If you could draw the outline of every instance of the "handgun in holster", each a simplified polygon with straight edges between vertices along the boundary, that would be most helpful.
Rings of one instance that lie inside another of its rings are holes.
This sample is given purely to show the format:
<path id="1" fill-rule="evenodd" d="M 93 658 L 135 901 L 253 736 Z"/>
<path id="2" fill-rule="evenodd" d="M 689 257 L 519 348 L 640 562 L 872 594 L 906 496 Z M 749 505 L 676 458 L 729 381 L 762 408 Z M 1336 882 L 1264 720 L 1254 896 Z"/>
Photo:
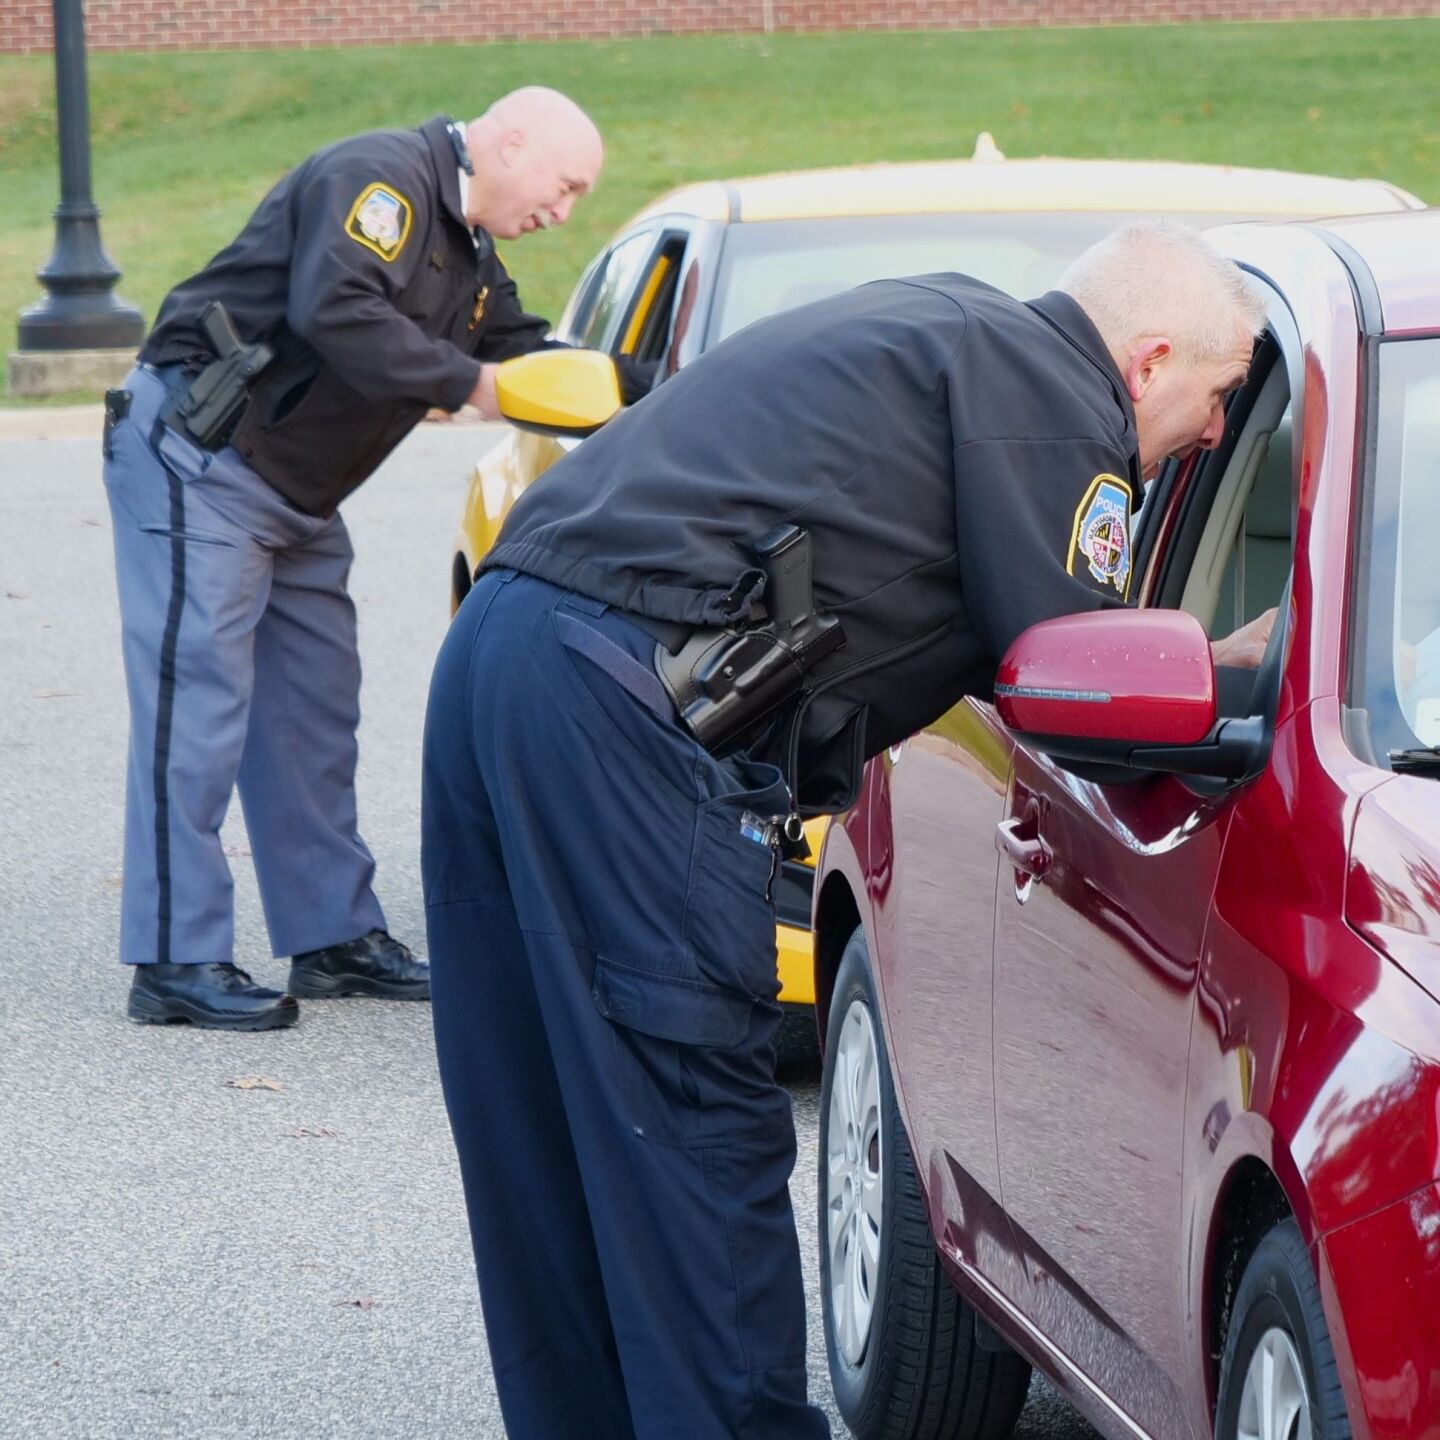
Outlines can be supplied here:
<path id="1" fill-rule="evenodd" d="M 273 359 L 274 351 L 263 343 L 243 345 L 222 302 L 209 301 L 200 312 L 199 323 L 217 358 L 200 371 L 185 389 L 178 392 L 160 417 L 165 424 L 209 451 L 226 444 L 248 403 L 251 382 Z"/>
<path id="2" fill-rule="evenodd" d="M 655 667 L 685 725 L 704 748 L 717 756 L 771 714 L 806 690 L 808 671 L 844 644 L 843 630 L 837 617 L 816 613 L 813 596 L 809 533 L 791 523 L 770 530 L 753 547 L 767 576 L 763 596 L 768 619 L 762 624 L 732 629 L 699 629 L 673 654 L 662 645 L 656 645 Z"/>

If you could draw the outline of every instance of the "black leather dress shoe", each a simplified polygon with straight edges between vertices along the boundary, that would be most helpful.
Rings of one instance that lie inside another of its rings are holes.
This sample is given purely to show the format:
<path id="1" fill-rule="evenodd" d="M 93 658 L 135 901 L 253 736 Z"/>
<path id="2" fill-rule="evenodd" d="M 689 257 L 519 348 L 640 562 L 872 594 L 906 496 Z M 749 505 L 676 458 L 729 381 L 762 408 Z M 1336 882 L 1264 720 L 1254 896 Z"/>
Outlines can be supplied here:
<path id="1" fill-rule="evenodd" d="M 254 1031 L 294 1025 L 299 1017 L 299 1005 L 291 995 L 256 985 L 246 972 L 229 963 L 176 964 L 152 963 L 132 966 L 134 972 L 127 1008 L 128 1017 L 139 1022 L 160 1023 L 186 1021 L 203 1028 Z"/>
<path id="2" fill-rule="evenodd" d="M 400 1000 L 430 1000 L 429 965 L 416 961 L 408 948 L 378 928 L 357 939 L 293 957 L 288 989 L 300 997 L 325 998 L 358 995 Z"/>

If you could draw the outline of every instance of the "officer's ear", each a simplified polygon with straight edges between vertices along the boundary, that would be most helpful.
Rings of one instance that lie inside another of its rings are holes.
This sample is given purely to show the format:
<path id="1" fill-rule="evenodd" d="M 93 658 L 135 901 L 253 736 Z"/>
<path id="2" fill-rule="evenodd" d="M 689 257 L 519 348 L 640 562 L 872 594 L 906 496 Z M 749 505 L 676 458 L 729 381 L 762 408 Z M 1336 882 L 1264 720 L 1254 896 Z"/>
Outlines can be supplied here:
<path id="1" fill-rule="evenodd" d="M 503 164 L 512 168 L 521 163 L 525 157 L 529 142 L 524 131 L 516 127 L 510 127 L 502 132 L 499 143 L 499 154 Z"/>
<path id="2" fill-rule="evenodd" d="M 1165 336 L 1147 336 L 1138 340 L 1135 344 L 1126 367 L 1125 377 L 1129 395 L 1133 402 L 1138 403 L 1148 391 L 1165 365 L 1173 359 L 1174 349 L 1172 342 Z"/>
<path id="3" fill-rule="evenodd" d="M 556 437 L 580 438 L 596 431 L 622 407 L 621 387 L 614 360 L 600 351 L 559 348 L 534 352 L 502 362 L 495 371 L 497 405 L 502 416 L 517 427 Z"/>

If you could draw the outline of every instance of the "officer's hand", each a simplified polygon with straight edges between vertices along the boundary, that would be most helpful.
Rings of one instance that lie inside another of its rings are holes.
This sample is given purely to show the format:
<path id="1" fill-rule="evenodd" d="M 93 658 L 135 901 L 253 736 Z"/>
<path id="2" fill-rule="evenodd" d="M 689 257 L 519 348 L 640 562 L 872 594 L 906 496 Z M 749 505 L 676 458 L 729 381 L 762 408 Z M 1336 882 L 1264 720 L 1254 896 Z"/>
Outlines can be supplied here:
<path id="1" fill-rule="evenodd" d="M 1211 643 L 1214 664 L 1241 668 L 1254 668 L 1258 666 L 1269 642 L 1278 611 L 1272 608 L 1230 635 Z"/>
<path id="2" fill-rule="evenodd" d="M 469 396 L 467 403 L 479 411 L 487 420 L 497 420 L 502 418 L 496 393 L 495 376 L 497 365 L 493 363 L 488 363 L 481 366 L 480 378 Z"/>

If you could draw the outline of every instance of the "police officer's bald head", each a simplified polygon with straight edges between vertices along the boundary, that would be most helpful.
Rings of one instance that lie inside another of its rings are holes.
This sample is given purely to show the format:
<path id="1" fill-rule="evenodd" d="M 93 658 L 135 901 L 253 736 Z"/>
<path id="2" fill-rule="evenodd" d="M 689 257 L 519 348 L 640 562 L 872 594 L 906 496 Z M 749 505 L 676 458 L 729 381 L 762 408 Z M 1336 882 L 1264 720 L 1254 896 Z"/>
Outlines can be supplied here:
<path id="1" fill-rule="evenodd" d="M 1167 455 L 1184 455 L 1198 447 L 1213 448 L 1223 431 L 1223 400 L 1248 371 L 1254 339 L 1265 322 L 1264 302 L 1242 271 L 1195 231 L 1174 223 L 1155 221 L 1124 226 L 1081 254 L 1057 286 L 1077 301 L 1098 330 L 1125 381 L 1135 409 L 1142 467 L 1150 474 Z"/>
<path id="2" fill-rule="evenodd" d="M 603 163 L 603 146 L 597 126 L 577 103 L 561 93 L 547 87 L 527 86 L 505 94 L 466 127 L 466 139 L 474 171 L 467 201 L 467 219 L 504 239 L 565 223 L 576 200 L 594 187 Z"/>

